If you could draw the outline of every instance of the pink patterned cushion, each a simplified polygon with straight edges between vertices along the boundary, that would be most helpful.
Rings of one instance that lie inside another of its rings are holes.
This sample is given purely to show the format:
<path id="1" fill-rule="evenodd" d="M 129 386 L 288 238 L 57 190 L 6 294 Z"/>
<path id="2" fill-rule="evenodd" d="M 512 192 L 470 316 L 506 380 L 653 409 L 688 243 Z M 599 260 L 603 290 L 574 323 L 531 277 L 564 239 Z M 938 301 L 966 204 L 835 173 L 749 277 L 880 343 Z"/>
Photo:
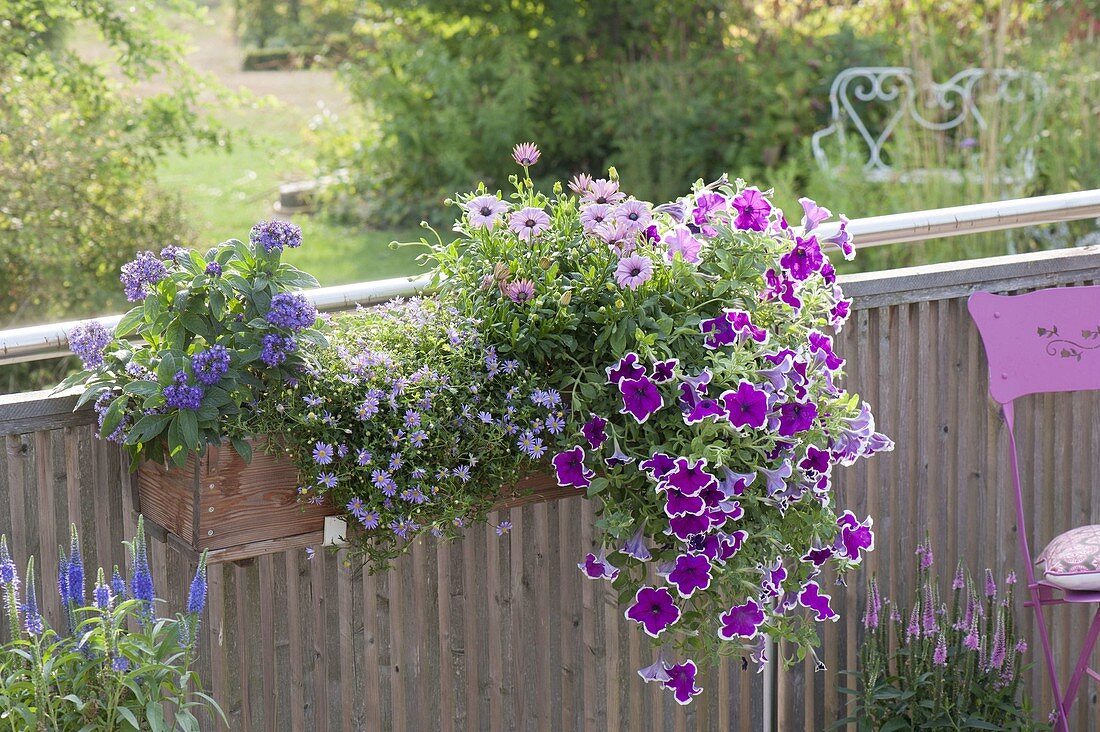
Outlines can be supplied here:
<path id="1" fill-rule="evenodd" d="M 1070 530 L 1054 538 L 1038 557 L 1035 564 L 1045 564 L 1046 580 L 1050 583 L 1067 589 L 1084 590 L 1100 589 L 1100 525 L 1089 525 Z"/>

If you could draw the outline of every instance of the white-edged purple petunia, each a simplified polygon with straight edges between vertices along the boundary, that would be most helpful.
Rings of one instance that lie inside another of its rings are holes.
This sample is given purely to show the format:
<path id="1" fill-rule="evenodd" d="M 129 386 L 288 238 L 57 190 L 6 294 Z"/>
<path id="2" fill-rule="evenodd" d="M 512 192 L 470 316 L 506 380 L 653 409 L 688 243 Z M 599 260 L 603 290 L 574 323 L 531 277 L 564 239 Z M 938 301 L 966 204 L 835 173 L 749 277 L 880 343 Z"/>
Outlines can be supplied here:
<path id="1" fill-rule="evenodd" d="M 642 625 L 645 632 L 655 638 L 680 619 L 681 612 L 675 604 L 671 593 L 665 588 L 656 588 L 644 586 L 637 590 L 634 601 L 625 612 L 625 617 Z"/>
<path id="2" fill-rule="evenodd" d="M 626 378 L 618 383 L 623 402 L 623 408 L 620 413 L 632 415 L 639 424 L 645 423 L 650 417 L 664 406 L 663 396 L 652 381 L 644 376 L 636 378 Z"/>
<path id="3" fill-rule="evenodd" d="M 589 419 L 582 427 L 582 434 L 589 445 L 591 449 L 598 450 L 608 438 L 606 431 L 607 421 L 598 415 L 591 414 Z"/>
<path id="4" fill-rule="evenodd" d="M 652 559 L 652 555 L 646 543 L 643 523 L 636 531 L 631 538 L 626 541 L 622 546 L 619 551 L 621 553 L 643 562 L 647 562 Z"/>
<path id="5" fill-rule="evenodd" d="M 663 651 L 659 651 L 654 663 L 647 667 L 639 669 L 638 673 L 645 683 L 649 683 L 655 681 L 662 683 L 669 681 L 671 678 L 668 673 L 668 665 L 665 659 Z"/>
<path id="6" fill-rule="evenodd" d="M 674 487 L 667 487 L 665 491 L 666 504 L 665 509 L 666 515 L 670 518 L 677 518 L 688 515 L 698 516 L 704 513 L 706 506 L 704 499 L 700 495 L 689 496 L 682 493 Z"/>
<path id="7" fill-rule="evenodd" d="M 832 596 L 820 593 L 820 586 L 814 581 L 809 581 L 798 594 L 798 603 L 813 612 L 817 621 L 822 622 L 826 620 L 836 621 L 839 616 L 831 607 L 829 602 Z"/>
<path id="8" fill-rule="evenodd" d="M 721 418 L 726 417 L 726 409 L 718 400 L 707 398 L 703 398 L 698 400 L 692 408 L 683 414 L 683 418 L 686 425 L 691 425 L 699 423 L 709 418 L 716 422 Z"/>
<path id="9" fill-rule="evenodd" d="M 558 485 L 565 487 L 571 486 L 579 488 L 587 488 L 595 474 L 592 470 L 588 469 L 584 464 L 585 454 L 583 447 L 578 445 L 571 449 L 556 454 L 551 461 L 555 468 Z"/>
<path id="10" fill-rule="evenodd" d="M 601 550 L 599 555 L 591 553 L 587 554 L 584 561 L 580 562 L 578 566 L 589 579 L 597 579 L 614 580 L 618 575 L 620 570 L 612 565 L 607 559 L 605 550 Z"/>
<path id="11" fill-rule="evenodd" d="M 644 470 L 655 480 L 659 481 L 675 468 L 675 460 L 670 456 L 664 453 L 659 452 L 655 452 L 651 457 L 641 462 L 638 467 Z"/>
<path id="12" fill-rule="evenodd" d="M 646 368 L 640 364 L 637 354 L 628 351 L 615 365 L 606 368 L 607 378 L 607 383 L 617 385 L 625 379 L 636 379 L 646 375 Z"/>
<path id="13" fill-rule="evenodd" d="M 689 704 L 694 697 L 702 693 L 703 689 L 696 684 L 697 667 L 693 661 L 688 660 L 681 664 L 669 665 L 666 670 L 670 678 L 663 683 L 665 687 L 673 691 L 675 700 L 681 705 Z"/>
<path id="14" fill-rule="evenodd" d="M 654 362 L 652 369 L 652 380 L 658 383 L 663 383 L 672 380 L 676 374 L 676 369 L 679 363 L 677 357 L 663 361 Z"/>
<path id="15" fill-rule="evenodd" d="M 809 233 L 815 229 L 818 225 L 830 218 L 833 215 L 829 209 L 819 206 L 811 199 L 804 197 L 797 201 L 802 206 L 804 214 L 802 220 L 803 233 Z"/>
<path id="16" fill-rule="evenodd" d="M 668 577 L 668 581 L 675 586 L 681 598 L 689 598 L 697 591 L 705 591 L 710 585 L 712 579 L 710 561 L 704 554 L 681 554 L 676 558 L 674 566 Z"/>
<path id="17" fill-rule="evenodd" d="M 749 640 L 755 637 L 765 618 L 764 611 L 754 598 L 750 598 L 743 604 L 734 606 L 719 616 L 720 626 L 718 633 L 719 637 L 726 641 L 735 639 Z"/>
<path id="18" fill-rule="evenodd" d="M 734 428 L 739 429 L 746 427 L 757 429 L 761 428 L 767 423 L 768 409 L 768 396 L 766 392 L 747 380 L 740 380 L 737 389 L 724 392 L 720 396 L 727 418 Z"/>
<path id="19" fill-rule="evenodd" d="M 861 561 L 863 552 L 873 551 L 874 547 L 873 519 L 869 516 L 861 523 L 850 510 L 846 510 L 836 521 L 840 531 L 835 543 L 836 554 L 854 564 Z"/>
<path id="20" fill-rule="evenodd" d="M 675 461 L 675 468 L 666 475 L 664 480 L 684 494 L 691 496 L 698 495 L 700 491 L 707 487 L 717 483 L 717 477 L 707 471 L 707 461 L 704 457 L 694 461 L 684 457 L 677 457 Z"/>

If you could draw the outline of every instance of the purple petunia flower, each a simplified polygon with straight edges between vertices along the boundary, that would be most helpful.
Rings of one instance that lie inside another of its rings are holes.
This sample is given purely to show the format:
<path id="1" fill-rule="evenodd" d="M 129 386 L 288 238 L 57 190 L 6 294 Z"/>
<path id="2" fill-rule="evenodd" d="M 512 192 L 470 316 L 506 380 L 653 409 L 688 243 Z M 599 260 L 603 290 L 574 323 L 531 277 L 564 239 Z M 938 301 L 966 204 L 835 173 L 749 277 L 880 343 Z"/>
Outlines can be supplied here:
<path id="1" fill-rule="evenodd" d="M 837 555 L 847 559 L 853 563 L 861 562 L 862 552 L 874 550 L 874 534 L 871 528 L 874 520 L 869 516 L 864 522 L 859 522 L 849 509 L 843 513 L 836 521 L 840 531 L 835 544 Z"/>
<path id="2" fill-rule="evenodd" d="M 261 246 L 266 253 L 281 252 L 285 248 L 298 248 L 302 242 L 301 228 L 293 223 L 276 220 L 261 221 L 254 225 L 250 232 L 250 242 L 254 245 Z"/>
<path id="3" fill-rule="evenodd" d="M 485 228 L 491 230 L 500 222 L 502 215 L 508 210 L 508 204 L 495 196 L 486 194 L 475 198 L 465 204 L 465 208 L 468 214 L 468 220 L 471 226 Z"/>
<path id="4" fill-rule="evenodd" d="M 849 219 L 843 215 L 839 216 L 840 223 L 838 232 L 833 236 L 822 241 L 833 244 L 841 249 L 845 260 L 852 260 L 855 255 L 855 250 L 852 242 L 852 238 L 847 229 Z"/>
<path id="5" fill-rule="evenodd" d="M 570 486 L 581 488 L 587 488 L 590 484 L 591 479 L 596 474 L 584 465 L 585 454 L 583 447 L 578 445 L 569 450 L 558 453 L 551 460 L 555 468 L 558 485 L 563 487 Z"/>
<path id="6" fill-rule="evenodd" d="M 706 471 L 707 461 L 704 457 L 693 462 L 684 457 L 677 457 L 674 462 L 675 467 L 663 477 L 663 481 L 669 486 L 673 487 L 685 495 L 696 496 L 705 489 L 711 486 L 717 485 L 717 477 Z M 658 486 L 659 491 L 662 486 Z"/>
<path id="7" fill-rule="evenodd" d="M 520 239 L 528 242 L 533 238 L 549 229 L 550 225 L 550 218 L 542 208 L 527 207 L 513 213 L 509 220 L 509 228 L 517 234 Z"/>
<path id="8" fill-rule="evenodd" d="M 734 226 L 739 229 L 745 230 L 764 231 L 767 227 L 768 216 L 773 208 L 756 187 L 748 187 L 734 198 L 731 204 L 738 214 L 734 221 Z"/>
<path id="9" fill-rule="evenodd" d="M 608 438 L 605 428 L 608 422 L 594 413 L 589 420 L 582 427 L 582 434 L 592 449 L 599 449 Z"/>
<path id="10" fill-rule="evenodd" d="M 813 612 L 817 621 L 831 620 L 836 621 L 839 616 L 829 605 L 830 595 L 820 593 L 820 587 L 815 581 L 809 581 L 798 594 L 798 603 Z"/>
<path id="11" fill-rule="evenodd" d="M 657 637 L 680 618 L 680 610 L 674 603 L 671 593 L 665 588 L 653 588 L 646 585 L 637 590 L 634 601 L 625 612 L 625 617 L 642 625 L 645 632 L 652 637 Z"/>
<path id="12" fill-rule="evenodd" d="M 138 252 L 134 260 L 125 264 L 121 268 L 120 280 L 123 285 L 127 300 L 131 302 L 142 301 L 156 284 L 168 276 L 168 272 L 164 262 L 150 251 Z"/>
<path id="13" fill-rule="evenodd" d="M 700 262 L 700 253 L 702 246 L 702 242 L 695 238 L 691 231 L 685 227 L 679 226 L 665 236 L 664 241 L 666 245 L 666 256 L 669 262 L 674 261 L 677 255 L 685 262 L 696 263 Z"/>
<path id="14" fill-rule="evenodd" d="M 765 618 L 765 612 L 754 599 L 750 598 L 744 604 L 731 607 L 728 611 L 719 615 L 720 625 L 718 633 L 719 637 L 728 641 L 737 638 L 748 640 L 755 638 L 757 633 Z"/>
<path id="15" fill-rule="evenodd" d="M 101 323 L 93 320 L 73 328 L 68 334 L 69 349 L 80 358 L 86 370 L 96 369 L 104 363 L 103 352 L 105 348 L 111 341 L 111 335 Z"/>
<path id="16" fill-rule="evenodd" d="M 646 256 L 634 254 L 620 260 L 614 274 L 617 284 L 621 287 L 635 290 L 643 284 L 651 279 L 653 273 L 652 260 Z"/>
<path id="17" fill-rule="evenodd" d="M 707 557 L 703 555 L 682 554 L 677 557 L 673 570 L 669 573 L 668 581 L 676 586 L 678 594 L 683 598 L 689 598 L 698 590 L 706 590 L 710 585 L 711 581 L 710 562 Z"/>
<path id="18" fill-rule="evenodd" d="M 667 454 L 656 452 L 649 458 L 639 464 L 639 467 L 649 473 L 651 478 L 658 481 L 662 480 L 665 476 L 675 468 L 675 460 Z"/>
<path id="19" fill-rule="evenodd" d="M 666 496 L 665 514 L 671 519 L 684 517 L 688 515 L 697 516 L 702 515 L 706 508 L 705 500 L 699 495 L 688 496 L 673 487 L 665 487 Z"/>
<path id="20" fill-rule="evenodd" d="M 739 429 L 746 426 L 758 429 L 763 427 L 767 421 L 768 401 L 766 392 L 745 380 L 741 380 L 736 390 L 730 390 L 723 393 L 720 398 L 725 408 L 725 414 L 734 428 Z"/>
<path id="21" fill-rule="evenodd" d="M 780 264 L 794 281 L 806 281 L 812 274 L 820 271 L 824 263 L 824 259 L 816 238 L 812 236 L 806 239 L 797 236 L 795 246 L 787 253 L 780 258 Z"/>
<path id="22" fill-rule="evenodd" d="M 632 352 L 628 352 L 621 358 L 617 364 L 606 368 L 607 378 L 607 383 L 618 385 L 623 379 L 635 379 L 640 378 L 646 374 L 646 369 L 638 363 L 638 355 Z"/>
<path id="23" fill-rule="evenodd" d="M 691 702 L 694 697 L 702 693 L 703 689 L 695 685 L 697 669 L 693 661 L 689 660 L 684 663 L 667 666 L 667 672 L 670 678 L 664 683 L 665 687 L 673 691 L 675 700 L 681 705 L 685 705 Z"/>
<path id="24" fill-rule="evenodd" d="M 830 210 L 826 208 L 818 206 L 813 200 L 804 197 L 797 200 L 803 209 L 804 215 L 802 221 L 803 233 L 808 234 L 820 224 L 830 218 L 832 214 Z"/>
<path id="25" fill-rule="evenodd" d="M 605 551 L 601 550 L 599 556 L 589 553 L 583 562 L 579 563 L 578 566 L 587 577 L 591 579 L 600 579 L 613 580 L 619 575 L 619 569 L 610 564 L 606 557 Z"/>
<path id="26" fill-rule="evenodd" d="M 655 383 L 663 383 L 672 380 L 676 374 L 676 369 L 679 363 L 679 359 L 674 358 L 663 361 L 654 362 L 652 369 L 652 378 Z"/>
<path id="27" fill-rule="evenodd" d="M 664 657 L 663 652 L 659 652 L 655 662 L 649 666 L 639 669 L 638 673 L 645 683 L 656 681 L 663 684 L 671 679 L 667 671 L 668 665 Z"/>
<path id="28" fill-rule="evenodd" d="M 538 147 L 533 143 L 528 142 L 515 145 L 513 149 L 512 156 L 516 163 L 526 168 L 535 165 L 539 160 L 541 153 Z"/>
<path id="29" fill-rule="evenodd" d="M 639 561 L 648 562 L 653 558 L 645 540 L 644 523 L 637 530 L 631 538 L 627 540 L 618 551 Z"/>
<path id="30" fill-rule="evenodd" d="M 779 411 L 779 421 L 778 432 L 780 436 L 788 437 L 807 430 L 811 427 L 818 413 L 817 406 L 811 402 L 801 402 L 795 401 L 782 404 Z"/>
<path id="31" fill-rule="evenodd" d="M 655 384 L 646 377 L 624 379 L 618 383 L 624 406 L 620 413 L 629 414 L 640 424 L 645 423 L 649 417 L 661 409 L 664 405 L 663 398 Z"/>

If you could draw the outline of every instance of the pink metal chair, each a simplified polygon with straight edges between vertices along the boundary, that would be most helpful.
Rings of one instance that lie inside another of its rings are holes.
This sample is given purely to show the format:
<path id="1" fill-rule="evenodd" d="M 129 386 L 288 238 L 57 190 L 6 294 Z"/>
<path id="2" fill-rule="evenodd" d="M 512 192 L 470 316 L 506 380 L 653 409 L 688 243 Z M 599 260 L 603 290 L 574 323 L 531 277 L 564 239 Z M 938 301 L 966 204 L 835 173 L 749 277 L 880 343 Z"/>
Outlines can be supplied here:
<path id="1" fill-rule="evenodd" d="M 1046 563 L 1044 576 L 1037 580 L 1028 543 L 1014 428 L 1014 399 L 1034 393 L 1100 390 L 1100 286 L 1053 288 L 1016 296 L 1001 296 L 979 291 L 970 297 L 968 306 L 983 341 L 989 365 L 991 397 L 1001 405 L 1008 431 L 1011 467 L 1015 492 L 1019 546 L 1024 559 L 1031 601 L 1026 604 L 1034 609 L 1056 707 L 1055 730 L 1069 732 L 1068 714 L 1085 674 L 1100 682 L 1100 674 L 1089 667 L 1089 659 L 1100 632 L 1100 606 L 1094 615 L 1070 679 L 1063 692 L 1052 651 L 1044 607 L 1066 603 L 1100 603 L 1100 570 L 1100 566 L 1083 559 L 1091 548 L 1100 552 L 1100 525 L 1081 527 L 1066 532 L 1053 539 L 1037 561 Z M 1069 550 L 1073 572 L 1054 571 L 1053 555 Z"/>

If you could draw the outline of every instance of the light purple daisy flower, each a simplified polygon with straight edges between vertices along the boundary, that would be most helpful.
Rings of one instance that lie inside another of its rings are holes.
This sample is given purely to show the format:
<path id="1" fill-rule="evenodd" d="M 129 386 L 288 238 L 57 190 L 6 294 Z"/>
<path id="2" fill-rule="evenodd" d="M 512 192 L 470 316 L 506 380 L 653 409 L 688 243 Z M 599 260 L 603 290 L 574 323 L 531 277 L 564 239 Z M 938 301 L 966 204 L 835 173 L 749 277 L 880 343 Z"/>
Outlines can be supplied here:
<path id="1" fill-rule="evenodd" d="M 508 285 L 506 293 L 510 300 L 518 304 L 525 304 L 534 298 L 534 285 L 532 281 L 527 279 L 521 279 L 513 282 Z"/>
<path id="2" fill-rule="evenodd" d="M 593 234 L 611 217 L 612 211 L 611 207 L 606 204 L 591 204 L 581 208 L 579 218 L 583 228 L 586 233 Z"/>
<path id="3" fill-rule="evenodd" d="M 641 255 L 631 255 L 620 260 L 615 272 L 615 279 L 619 286 L 635 290 L 643 284 L 652 278 L 653 271 L 652 262 L 649 258 Z"/>
<path id="4" fill-rule="evenodd" d="M 468 220 L 471 226 L 492 230 L 500 221 L 503 215 L 508 209 L 508 204 L 495 196 L 486 194 L 475 198 L 465 204 L 468 215 Z"/>
<path id="5" fill-rule="evenodd" d="M 509 220 L 510 229 L 516 233 L 522 241 L 528 241 L 549 229 L 550 225 L 550 219 L 547 213 L 541 208 L 527 207 L 512 214 Z"/>
<path id="6" fill-rule="evenodd" d="M 652 212 L 648 203 L 631 199 L 620 204 L 615 211 L 615 217 L 617 221 L 621 222 L 635 232 L 644 230 L 652 220 Z"/>
<path id="7" fill-rule="evenodd" d="M 535 165 L 539 160 L 541 153 L 537 145 L 528 142 L 514 145 L 512 156 L 516 163 L 526 168 Z"/>

